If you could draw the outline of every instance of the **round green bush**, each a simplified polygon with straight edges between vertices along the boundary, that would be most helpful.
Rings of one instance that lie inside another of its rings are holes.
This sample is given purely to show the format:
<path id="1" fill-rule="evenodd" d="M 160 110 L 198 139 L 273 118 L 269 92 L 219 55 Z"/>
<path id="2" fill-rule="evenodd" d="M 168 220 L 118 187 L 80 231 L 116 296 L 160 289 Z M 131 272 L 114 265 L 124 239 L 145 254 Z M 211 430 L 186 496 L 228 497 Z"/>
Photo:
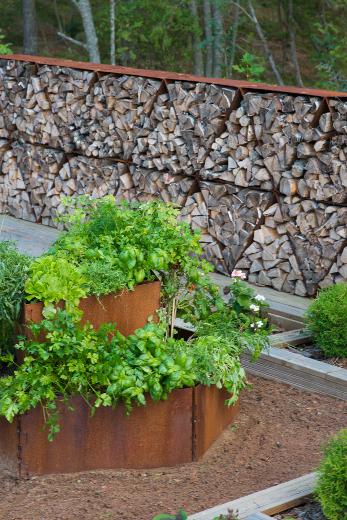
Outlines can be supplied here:
<path id="1" fill-rule="evenodd" d="M 306 316 L 306 322 L 308 327 L 312 334 L 315 344 L 322 350 L 326 357 L 347 357 L 347 283 L 338 283 L 318 292 L 318 296 L 312 303 L 308 309 Z"/>
<path id="2" fill-rule="evenodd" d="M 318 471 L 318 482 L 316 490 L 317 497 L 322 507 L 324 514 L 328 520 L 347 520 L 347 428 L 342 430 L 334 437 L 330 441 L 326 447 L 325 452 Z"/>

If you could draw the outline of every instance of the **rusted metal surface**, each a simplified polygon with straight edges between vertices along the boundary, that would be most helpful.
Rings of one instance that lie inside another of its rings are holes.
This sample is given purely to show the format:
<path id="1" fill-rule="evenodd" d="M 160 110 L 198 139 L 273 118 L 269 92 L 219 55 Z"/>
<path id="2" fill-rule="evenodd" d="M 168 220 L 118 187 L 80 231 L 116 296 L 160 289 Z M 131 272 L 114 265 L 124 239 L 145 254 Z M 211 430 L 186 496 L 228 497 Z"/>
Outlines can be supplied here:
<path id="1" fill-rule="evenodd" d="M 234 406 L 229 407 L 225 405 L 225 400 L 230 398 L 230 394 L 224 389 L 219 389 L 215 386 L 209 387 L 200 385 L 194 389 L 194 410 L 193 443 L 193 460 L 199 460 L 226 427 L 234 421 L 239 409 L 239 402 Z"/>
<path id="2" fill-rule="evenodd" d="M 156 311 L 160 308 L 160 281 L 155 281 L 137 285 L 133 291 L 125 290 L 120 293 L 105 295 L 98 298 L 95 296 L 90 296 L 81 300 L 79 307 L 83 312 L 82 324 L 88 321 L 97 329 L 102 323 L 115 322 L 119 331 L 126 336 L 133 333 L 137 329 L 143 327 L 151 315 L 155 321 L 157 317 Z M 24 303 L 24 324 L 31 321 L 36 323 L 42 320 L 43 303 Z"/>
<path id="3" fill-rule="evenodd" d="M 92 418 L 88 406 L 82 398 L 78 396 L 71 398 L 70 403 L 75 411 L 70 411 L 61 401 L 59 405 L 61 430 L 52 442 L 48 441 L 42 409 L 38 407 L 17 418 L 14 424 L 10 425 L 4 419 L 0 419 L 0 466 L 21 477 L 54 473 L 63 473 L 102 469 L 132 468 L 137 469 L 171 466 L 188 463 L 201 457 L 225 427 L 234 420 L 238 407 L 227 408 L 224 403 L 227 393 L 214 387 L 200 387 L 174 390 L 165 401 L 155 402 L 148 398 L 146 406 L 135 407 L 127 417 L 122 403 L 113 408 L 99 407 Z"/>
<path id="4" fill-rule="evenodd" d="M 14 54 L 12 55 L 0 55 L 0 59 L 21 61 L 34 63 L 44 65 L 75 68 L 81 70 L 88 70 L 100 73 L 112 73 L 118 75 L 123 75 L 123 74 L 146 77 L 170 81 L 174 80 L 196 82 L 210 83 L 222 86 L 243 89 L 247 91 L 279 92 L 284 93 L 332 98 L 336 97 L 343 98 L 347 97 L 347 92 L 342 92 L 291 86 L 285 86 L 271 85 L 263 83 L 254 83 L 241 80 L 235 80 L 223 78 L 213 78 L 165 71 L 116 66 L 105 64 L 99 64 L 69 60 L 29 55 Z"/>
<path id="5" fill-rule="evenodd" d="M 60 406 L 62 430 L 51 443 L 47 438 L 47 431 L 43 429 L 44 421 L 41 409 L 37 408 L 21 418 L 21 435 L 22 453 L 21 476 L 74 472 L 98 469 L 127 468 L 150 468 L 175 465 L 191 461 L 192 429 L 191 415 L 192 389 L 188 388 L 172 392 L 166 401 L 153 402 L 149 397 L 146 406 L 135 407 L 130 415 L 126 416 L 123 405 L 119 405 L 115 409 L 100 407 L 92 418 L 88 406 L 80 396 L 70 399 L 75 411 L 68 411 L 65 405 Z"/>
<path id="6" fill-rule="evenodd" d="M 19 417 L 15 418 L 13 422 L 9 423 L 4 417 L 0 417 L 0 472 L 7 471 L 14 475 L 17 475 L 19 471 L 20 449 L 19 429 L 20 421 Z"/>

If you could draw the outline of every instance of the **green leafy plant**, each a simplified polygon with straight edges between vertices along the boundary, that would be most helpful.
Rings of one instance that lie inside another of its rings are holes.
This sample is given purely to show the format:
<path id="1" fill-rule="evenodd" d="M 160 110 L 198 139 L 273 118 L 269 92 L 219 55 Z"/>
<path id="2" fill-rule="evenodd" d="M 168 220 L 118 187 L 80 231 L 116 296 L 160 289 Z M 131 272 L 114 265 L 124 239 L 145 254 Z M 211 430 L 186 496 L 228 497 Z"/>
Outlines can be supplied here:
<path id="1" fill-rule="evenodd" d="M 69 312 L 58 309 L 54 317 L 31 326 L 32 333 L 36 335 L 43 331 L 46 338 L 45 342 L 23 340 L 18 344 L 18 348 L 24 350 L 26 355 L 22 364 L 15 370 L 14 374 L 0 379 L 0 414 L 12 421 L 15 415 L 22 414 L 39 404 L 43 406 L 49 430 L 50 440 L 60 430 L 57 412 L 57 400 L 67 401 L 73 395 L 81 395 L 89 404 L 93 413 L 98 406 L 112 406 L 122 399 L 129 413 L 134 404 L 146 405 L 146 393 L 154 400 L 165 399 L 174 388 L 194 386 L 196 378 L 192 368 L 192 357 L 187 353 L 171 347 L 171 343 L 175 343 L 174 339 L 166 339 L 165 325 L 150 323 L 127 338 L 121 335 L 114 325 L 105 325 L 97 331 L 89 324 L 82 325 L 72 318 Z"/>
<path id="2" fill-rule="evenodd" d="M 7 352 L 14 345 L 16 337 L 15 336 L 16 328 L 21 308 L 22 301 L 24 297 L 24 285 L 28 272 L 31 259 L 29 257 L 18 252 L 14 244 L 8 241 L 4 241 L 0 243 L 0 354 Z"/>
<path id="3" fill-rule="evenodd" d="M 7 55 L 5 54 L 10 54 L 12 53 L 11 44 L 7 43 L 5 43 L 2 41 L 6 38 L 5 37 L 0 29 L 0 54 Z"/>
<path id="4" fill-rule="evenodd" d="M 160 514 L 155 516 L 152 520 L 187 520 L 188 516 L 186 512 L 184 510 L 180 510 L 176 515 L 164 514 Z"/>
<path id="5" fill-rule="evenodd" d="M 237 72 L 243 76 L 246 80 L 251 81 L 258 82 L 262 81 L 263 74 L 265 70 L 264 66 L 262 64 L 262 60 L 258 57 L 246 51 L 242 56 L 240 60 L 239 64 L 233 66 L 233 70 Z"/>
<path id="6" fill-rule="evenodd" d="M 53 304 L 61 301 L 65 301 L 66 309 L 75 314 L 80 299 L 87 294 L 85 287 L 86 284 L 85 279 L 71 261 L 66 258 L 55 256 L 45 256 L 35 260 L 30 267 L 29 276 L 25 284 L 26 299 L 43 301 L 45 305 L 44 312 L 46 316 L 56 313 L 56 310 Z"/>
<path id="7" fill-rule="evenodd" d="M 173 206 L 156 201 L 138 204 L 124 202 L 120 205 L 115 204 L 114 197 L 108 196 L 98 200 L 87 197 L 81 197 L 65 200 L 69 213 L 61 218 L 68 230 L 52 247 L 47 257 L 58 258 L 60 264 L 64 259 L 71 264 L 70 272 L 65 274 L 65 281 L 72 270 L 77 270 L 80 280 L 74 271 L 74 287 L 89 294 L 100 295 L 118 291 L 126 288 L 132 290 L 138 283 L 158 279 L 162 281 L 163 307 L 172 323 L 177 313 L 183 318 L 193 323 L 197 320 L 209 315 L 211 307 L 221 307 L 223 303 L 216 288 L 207 275 L 212 269 L 210 265 L 200 257 L 202 252 L 199 242 L 199 234 L 192 232 L 187 223 L 177 221 L 178 211 Z M 32 272 L 38 274 L 34 290 L 30 279 L 27 285 L 29 294 L 33 297 L 47 301 L 47 294 L 43 293 L 46 282 L 40 282 L 41 264 L 49 260 L 37 259 L 38 266 L 33 265 Z M 64 299 L 61 293 L 49 291 L 49 304 Z M 47 275 L 48 279 L 53 273 L 52 268 Z M 52 285 L 56 288 L 56 280 Z"/>
<path id="8" fill-rule="evenodd" d="M 347 283 L 338 283 L 320 291 L 317 298 L 311 304 L 306 314 L 306 323 L 308 328 L 311 332 L 314 340 L 317 345 L 327 357 L 347 357 Z"/>
<path id="9" fill-rule="evenodd" d="M 324 514 L 328 520 L 347 520 L 347 428 L 342 430 L 334 437 L 330 440 L 325 449 L 324 456 L 318 470 L 318 481 L 316 489 L 316 495 L 322 507 Z"/>
<path id="10" fill-rule="evenodd" d="M 80 395 L 89 403 L 92 412 L 100 406 L 114 406 L 121 399 L 129 413 L 134 404 L 146 405 L 146 394 L 155 400 L 165 399 L 173 389 L 203 384 L 226 388 L 231 395 L 226 404 L 233 405 L 246 384 L 246 377 L 239 356 L 248 349 L 255 359 L 267 344 L 269 327 L 262 313 L 267 304 L 242 280 L 243 272 L 235 271 L 224 299 L 210 279 L 211 266 L 201 258 L 199 235 L 191 231 L 187 223 L 177 222 L 178 212 L 173 207 L 156 201 L 143 204 L 116 204 L 113 196 L 99 200 L 83 197 L 67 201 L 69 214 L 62 218 L 68 228 L 46 255 L 32 262 L 25 288 L 27 299 L 44 301 L 44 319 L 40 324 L 31 324 L 32 340 L 23 339 L 16 347 L 25 353 L 24 362 L 10 376 L 0 379 L 0 413 L 10 421 L 18 414 L 22 414 L 40 404 L 43 408 L 51 439 L 59 430 L 58 403 L 60 399 L 67 403 L 72 395 Z M 79 300 L 89 294 L 101 295 L 126 288 L 132 290 L 137 284 L 156 279 L 162 282 L 162 305 L 158 314 L 159 324 L 150 323 L 127 338 L 121 335 L 114 324 L 106 324 L 97 331 L 89 324 L 81 325 L 82 313 L 78 308 Z M 174 325 L 177 314 L 194 324 L 196 332 L 188 341 L 176 339 Z"/>

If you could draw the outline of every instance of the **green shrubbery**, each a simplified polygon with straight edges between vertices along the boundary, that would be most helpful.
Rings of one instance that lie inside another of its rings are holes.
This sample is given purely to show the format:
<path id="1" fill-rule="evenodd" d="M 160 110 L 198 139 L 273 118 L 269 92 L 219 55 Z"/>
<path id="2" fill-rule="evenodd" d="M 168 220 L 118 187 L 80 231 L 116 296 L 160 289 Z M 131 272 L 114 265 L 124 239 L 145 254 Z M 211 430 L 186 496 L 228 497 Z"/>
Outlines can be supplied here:
<path id="1" fill-rule="evenodd" d="M 15 330 L 18 318 L 20 313 L 22 301 L 24 297 L 24 285 L 27 275 L 30 262 L 29 257 L 18 252 L 13 243 L 4 241 L 0 243 L 0 355 L 9 351 L 15 342 Z"/>
<path id="2" fill-rule="evenodd" d="M 338 283 L 320 291 L 317 297 L 310 306 L 307 312 L 306 319 L 307 326 L 311 332 L 316 345 L 320 347 L 324 353 L 326 357 L 347 357 L 347 283 Z"/>
<path id="3" fill-rule="evenodd" d="M 316 490 L 316 494 L 321 505 L 325 516 L 329 520 L 347 520 L 347 428 L 340 431 L 328 444 L 325 450 L 324 457 L 320 465 L 318 473 L 319 474 L 318 483 Z"/>
<path id="4" fill-rule="evenodd" d="M 121 399 L 129 412 L 133 405 L 144 405 L 148 394 L 153 400 L 164 399 L 173 389 L 193 386 L 199 383 L 226 388 L 230 393 L 229 404 L 233 404 L 246 384 L 246 376 L 240 362 L 240 356 L 247 348 L 255 358 L 268 343 L 268 323 L 262 316 L 262 309 L 267 305 L 239 278 L 243 273 L 235 272 L 231 281 L 228 302 L 224 301 L 208 275 L 212 267 L 202 259 L 198 234 L 192 232 L 187 224 L 177 221 L 178 212 L 171 206 L 158 202 L 116 205 L 112 196 L 97 200 L 84 197 L 71 202 L 72 212 L 65 220 L 70 229 L 60 237 L 47 254 L 32 261 L 25 285 L 26 298 L 44 302 L 44 321 L 31 326 L 33 337 L 45 338 L 45 342 L 34 339 L 22 341 L 16 346 L 26 354 L 24 361 L 11 375 L 0 379 L 0 413 L 10 421 L 18 414 L 22 414 L 40 404 L 44 408 L 51 439 L 59 429 L 56 403 L 59 398 L 67 402 L 72 395 L 81 395 L 90 405 L 92 411 L 99 406 L 113 406 Z M 116 324 L 106 324 L 98 332 L 89 324 L 81 325 L 82 311 L 78 309 L 79 300 L 89 294 L 101 295 L 125 289 L 133 289 L 139 282 L 161 280 L 162 299 L 158 323 L 149 323 L 125 339 L 116 329 Z M 176 314 L 195 325 L 196 332 L 188 342 L 175 338 L 174 322 Z M 57 302 L 65 302 L 65 309 L 57 308 Z"/>

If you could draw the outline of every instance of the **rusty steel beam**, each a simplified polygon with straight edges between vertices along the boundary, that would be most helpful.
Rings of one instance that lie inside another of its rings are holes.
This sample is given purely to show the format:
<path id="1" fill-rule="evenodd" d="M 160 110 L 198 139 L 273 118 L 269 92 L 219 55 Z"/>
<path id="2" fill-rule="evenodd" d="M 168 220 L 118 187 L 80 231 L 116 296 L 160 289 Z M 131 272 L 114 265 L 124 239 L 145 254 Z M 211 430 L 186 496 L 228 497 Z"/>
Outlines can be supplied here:
<path id="1" fill-rule="evenodd" d="M 347 92 L 329 91 L 329 90 L 290 86 L 281 86 L 262 83 L 256 83 L 238 80 L 223 78 L 211 78 L 187 74 L 156 70 L 144 69 L 93 63 L 46 57 L 20 54 L 13 54 L 11 55 L 0 55 L 0 59 L 21 61 L 34 63 L 40 65 L 46 65 L 62 67 L 68 67 L 83 70 L 88 70 L 103 73 L 111 73 L 117 75 L 129 75 L 146 77 L 167 81 L 174 80 L 195 82 L 210 83 L 226 87 L 239 88 L 243 88 L 248 91 L 273 92 L 331 98 L 347 98 Z"/>

